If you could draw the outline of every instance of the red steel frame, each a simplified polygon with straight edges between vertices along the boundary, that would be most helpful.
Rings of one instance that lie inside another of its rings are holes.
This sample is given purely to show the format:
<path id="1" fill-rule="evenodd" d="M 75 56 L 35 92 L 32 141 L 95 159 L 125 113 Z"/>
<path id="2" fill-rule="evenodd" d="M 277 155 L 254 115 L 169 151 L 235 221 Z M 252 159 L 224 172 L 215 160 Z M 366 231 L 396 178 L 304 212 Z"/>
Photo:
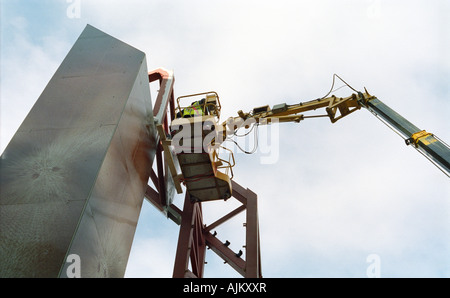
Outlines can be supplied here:
<path id="1" fill-rule="evenodd" d="M 186 194 L 182 215 L 182 219 L 179 236 L 173 275 L 174 278 L 189 277 L 203 277 L 203 271 L 207 246 L 241 275 L 248 278 L 262 278 L 258 216 L 257 207 L 257 195 L 249 189 L 245 189 L 232 180 L 232 196 L 243 204 L 208 226 L 204 225 L 202 219 L 202 207 L 200 202 L 191 202 L 188 194 Z M 227 221 L 246 209 L 246 247 L 245 260 L 214 235 L 211 230 Z M 192 271 L 189 269 L 189 262 L 190 260 Z"/>
<path id="2" fill-rule="evenodd" d="M 262 278 L 257 199 L 257 195 L 249 189 L 245 189 L 236 182 L 232 181 L 232 197 L 239 201 L 242 205 L 214 222 L 207 226 L 203 224 L 202 202 L 192 202 L 188 193 L 186 192 L 183 211 L 171 203 L 170 208 L 181 217 L 180 229 L 173 273 L 173 278 L 192 277 L 203 277 L 206 251 L 208 247 L 219 256 L 242 276 L 249 278 Z M 243 211 L 246 211 L 246 231 L 245 258 L 231 250 L 228 245 L 217 238 L 211 231 Z M 163 112 L 162 121 L 165 130 L 168 134 L 167 109 L 170 113 L 170 117 L 174 120 L 174 101 L 173 86 L 174 80 L 170 73 L 162 69 L 157 69 L 149 73 L 149 82 L 159 80 L 160 88 L 153 112 L 155 117 Z M 155 207 L 162 211 L 167 210 L 167 201 L 164 181 L 163 150 L 160 140 L 156 155 L 157 167 L 157 174 L 152 169 L 151 178 L 156 190 L 148 185 L 145 196 Z"/>
<path id="3" fill-rule="evenodd" d="M 170 73 L 161 68 L 152 71 L 148 73 L 149 83 L 159 80 L 160 88 L 153 110 L 154 118 L 163 113 L 161 121 L 164 125 L 164 129 L 168 134 L 169 130 L 168 128 L 167 109 L 169 109 L 171 119 L 174 119 L 175 112 L 173 88 L 174 80 Z M 153 169 L 150 176 L 153 183 L 157 189 L 156 191 L 149 186 L 147 186 L 146 197 L 148 199 L 156 206 L 160 209 L 161 206 L 167 206 L 165 183 L 164 182 L 163 151 L 163 147 L 159 141 L 156 154 L 157 170 L 157 176 Z"/>

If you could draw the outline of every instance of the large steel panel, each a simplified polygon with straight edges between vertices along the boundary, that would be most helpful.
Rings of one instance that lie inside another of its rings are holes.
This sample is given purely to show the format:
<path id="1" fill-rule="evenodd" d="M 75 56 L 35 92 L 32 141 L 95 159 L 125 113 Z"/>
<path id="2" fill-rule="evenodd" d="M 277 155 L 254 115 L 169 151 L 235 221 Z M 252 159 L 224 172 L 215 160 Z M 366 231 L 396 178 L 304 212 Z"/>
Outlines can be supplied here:
<path id="1" fill-rule="evenodd" d="M 66 257 L 74 253 L 80 257 L 81 277 L 120 277 L 124 274 L 156 148 L 155 133 L 145 54 L 138 50 L 88 25 L 74 45 L 1 156 L 0 165 L 0 277 L 65 277 L 68 266 L 73 262 Z"/>

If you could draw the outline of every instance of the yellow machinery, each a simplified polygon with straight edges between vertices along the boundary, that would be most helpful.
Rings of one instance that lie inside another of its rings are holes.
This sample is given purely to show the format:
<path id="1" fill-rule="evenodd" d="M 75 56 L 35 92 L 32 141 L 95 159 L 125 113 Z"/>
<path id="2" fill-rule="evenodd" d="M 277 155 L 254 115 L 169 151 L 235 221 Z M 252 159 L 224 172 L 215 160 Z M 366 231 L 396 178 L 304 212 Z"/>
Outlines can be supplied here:
<path id="1" fill-rule="evenodd" d="M 280 122 L 299 122 L 307 118 L 326 117 L 333 123 L 346 116 L 364 107 L 370 111 L 386 124 L 403 136 L 407 145 L 412 145 L 443 171 L 446 175 L 450 176 L 450 151 L 449 146 L 432 134 L 418 128 L 387 106 L 374 96 L 370 95 L 367 90 L 363 93 L 356 90 L 347 84 L 355 93 L 348 97 L 328 96 L 331 91 L 324 97 L 311 101 L 290 105 L 283 103 L 272 107 L 266 106 L 254 108 L 249 114 L 238 110 L 238 116 L 228 118 L 224 123 L 219 123 L 221 107 L 218 94 L 214 92 L 208 92 L 179 97 L 177 100 L 176 117 L 171 124 L 170 142 L 163 134 L 163 130 L 158 128 L 164 144 L 174 146 L 178 162 L 181 168 L 182 174 L 173 175 L 178 192 L 182 193 L 179 183 L 184 183 L 193 201 L 207 201 L 229 198 L 232 192 L 231 186 L 232 170 L 235 161 L 231 150 L 227 161 L 219 156 L 219 151 L 226 149 L 220 145 L 242 127 L 248 128 L 252 125 L 270 124 L 275 121 Z M 325 108 L 326 114 L 318 115 L 304 115 L 303 113 Z M 180 105 L 180 100 L 190 99 L 190 105 Z M 169 157 L 169 165 L 174 163 L 174 158 Z M 193 98 L 204 97 L 200 100 L 191 102 Z M 171 172 L 176 173 L 175 168 L 172 164 Z"/>
<path id="2" fill-rule="evenodd" d="M 177 106 L 175 110 L 177 117 L 171 122 L 170 129 L 171 133 L 169 142 L 165 135 L 160 125 L 158 130 L 163 141 L 164 151 L 168 152 L 167 145 L 173 145 L 178 163 L 182 173 L 181 175 L 173 175 L 174 180 L 178 193 L 182 193 L 179 183 L 184 183 L 193 201 L 206 201 L 222 199 L 228 199 L 231 195 L 231 180 L 233 177 L 232 167 L 234 166 L 234 157 L 231 151 L 217 143 L 219 131 L 215 128 L 219 126 L 221 106 L 217 92 L 207 92 L 184 96 L 177 98 Z M 176 173 L 175 161 L 173 156 L 170 154 L 167 159 L 171 172 Z M 229 159 L 224 159 L 219 157 L 219 150 L 227 150 L 229 153 Z M 181 105 L 188 100 L 192 103 L 188 105 Z M 202 96 L 202 99 L 192 102 L 191 101 Z"/>
<path id="3" fill-rule="evenodd" d="M 233 176 L 234 157 L 230 150 L 227 158 L 223 158 L 227 150 L 221 145 L 226 141 L 235 141 L 230 137 L 238 136 L 237 131 L 241 128 L 249 129 L 245 135 L 253 131 L 257 139 L 258 126 L 278 122 L 299 122 L 308 118 L 322 117 L 329 118 L 332 123 L 362 108 L 368 110 L 403 137 L 406 144 L 411 145 L 441 169 L 446 175 L 450 176 L 450 147 L 434 135 L 418 128 L 369 93 L 357 91 L 343 81 L 354 93 L 347 97 L 329 96 L 333 89 L 336 76 L 334 75 L 332 89 L 324 96 L 315 100 L 289 105 L 283 102 L 272 107 L 266 106 L 258 107 L 247 113 L 238 110 L 237 116 L 228 118 L 225 122 L 220 122 L 221 104 L 217 92 L 208 92 L 179 97 L 176 102 L 172 99 L 170 113 L 172 121 L 157 126 L 167 165 L 178 193 L 182 193 L 181 183 L 187 187 L 183 211 L 171 204 L 166 207 L 160 193 L 151 190 L 147 196 L 161 210 L 167 210 L 167 215 L 180 225 L 180 231 L 173 277 L 201 277 L 203 273 L 206 246 L 210 248 L 242 275 L 246 277 L 262 277 L 257 205 L 257 195 L 250 190 L 244 188 L 232 180 Z M 245 260 L 241 258 L 243 251 L 236 253 L 228 248 L 230 241 L 221 242 L 211 230 L 246 210 L 246 227 Z M 202 218 L 202 202 L 227 199 L 233 196 L 241 205 L 209 225 L 205 225 Z M 309 113 L 316 110 L 325 111 L 319 114 Z M 255 152 L 257 147 L 249 152 L 237 147 L 249 154 Z M 190 260 L 192 270 L 187 266 Z"/>

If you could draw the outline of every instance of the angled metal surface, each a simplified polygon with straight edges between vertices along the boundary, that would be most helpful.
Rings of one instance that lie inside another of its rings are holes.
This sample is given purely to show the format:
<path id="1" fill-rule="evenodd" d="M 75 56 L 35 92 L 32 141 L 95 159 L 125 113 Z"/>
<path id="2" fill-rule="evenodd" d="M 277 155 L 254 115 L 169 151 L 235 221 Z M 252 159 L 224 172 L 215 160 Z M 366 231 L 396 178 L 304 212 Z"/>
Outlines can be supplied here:
<path id="1" fill-rule="evenodd" d="M 0 277 L 66 277 L 71 263 L 67 258 L 70 254 L 79 256 L 81 277 L 120 277 L 124 274 L 142 203 L 156 149 L 155 130 L 145 54 L 138 50 L 88 25 L 74 45 L 1 156 L 0 165 Z"/>

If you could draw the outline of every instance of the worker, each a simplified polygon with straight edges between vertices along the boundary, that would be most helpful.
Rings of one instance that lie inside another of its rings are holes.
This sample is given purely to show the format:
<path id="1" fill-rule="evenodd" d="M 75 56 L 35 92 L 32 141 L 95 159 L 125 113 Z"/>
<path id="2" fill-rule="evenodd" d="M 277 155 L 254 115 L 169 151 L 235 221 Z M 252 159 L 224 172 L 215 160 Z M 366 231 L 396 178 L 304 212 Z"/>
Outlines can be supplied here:
<path id="1" fill-rule="evenodd" d="M 201 99 L 203 100 L 193 102 L 190 106 L 184 109 L 183 110 L 182 112 L 183 118 L 188 118 L 196 116 L 201 116 L 205 115 L 205 111 L 203 110 L 205 101 L 205 99 Z"/>

